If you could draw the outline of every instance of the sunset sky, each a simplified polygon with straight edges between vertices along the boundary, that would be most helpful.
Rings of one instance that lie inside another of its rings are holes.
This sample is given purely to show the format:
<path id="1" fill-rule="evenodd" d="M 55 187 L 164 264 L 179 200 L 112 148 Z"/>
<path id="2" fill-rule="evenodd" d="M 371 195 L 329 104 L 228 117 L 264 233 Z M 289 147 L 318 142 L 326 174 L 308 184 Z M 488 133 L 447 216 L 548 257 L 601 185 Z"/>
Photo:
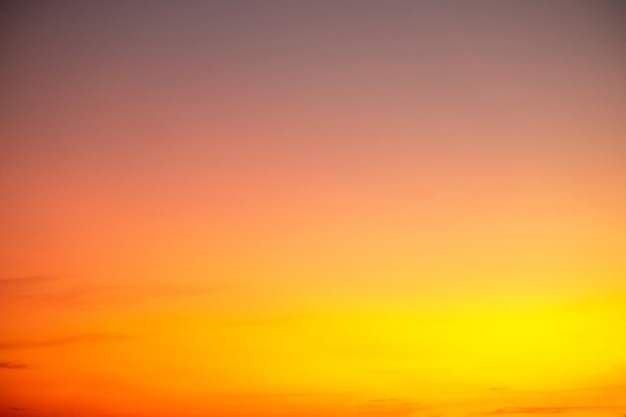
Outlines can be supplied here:
<path id="1" fill-rule="evenodd" d="M 626 6 L 612 0 L 368 0 L 64 1 L 3 2 L 0 13 L 0 417 L 354 417 L 625 416 L 626 407 Z"/>

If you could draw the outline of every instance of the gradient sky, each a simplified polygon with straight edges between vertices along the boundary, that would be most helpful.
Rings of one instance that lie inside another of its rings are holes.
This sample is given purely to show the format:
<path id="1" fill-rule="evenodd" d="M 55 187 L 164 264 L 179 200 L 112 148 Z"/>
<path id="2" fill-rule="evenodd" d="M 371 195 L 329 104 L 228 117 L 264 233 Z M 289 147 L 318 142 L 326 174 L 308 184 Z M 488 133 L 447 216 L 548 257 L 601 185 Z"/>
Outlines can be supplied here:
<path id="1" fill-rule="evenodd" d="M 623 416 L 626 409 L 626 41 L 623 26 L 626 9 L 614 0 L 481 0 L 147 1 L 37 1 L 4 5 L 1 11 L 0 118 L 0 237 L 0 416 L 45 417 L 357 417 L 534 415 Z"/>

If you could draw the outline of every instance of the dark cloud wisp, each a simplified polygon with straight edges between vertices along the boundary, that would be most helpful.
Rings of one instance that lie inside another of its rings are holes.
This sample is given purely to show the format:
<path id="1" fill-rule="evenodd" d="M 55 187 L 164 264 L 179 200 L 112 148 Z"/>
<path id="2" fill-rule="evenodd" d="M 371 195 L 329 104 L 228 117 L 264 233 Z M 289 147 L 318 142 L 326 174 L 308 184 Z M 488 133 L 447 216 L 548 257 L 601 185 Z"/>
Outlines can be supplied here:
<path id="1" fill-rule="evenodd" d="M 28 369 L 31 367 L 30 366 L 24 363 L 16 361 L 0 361 L 0 369 L 5 370 L 21 370 Z"/>

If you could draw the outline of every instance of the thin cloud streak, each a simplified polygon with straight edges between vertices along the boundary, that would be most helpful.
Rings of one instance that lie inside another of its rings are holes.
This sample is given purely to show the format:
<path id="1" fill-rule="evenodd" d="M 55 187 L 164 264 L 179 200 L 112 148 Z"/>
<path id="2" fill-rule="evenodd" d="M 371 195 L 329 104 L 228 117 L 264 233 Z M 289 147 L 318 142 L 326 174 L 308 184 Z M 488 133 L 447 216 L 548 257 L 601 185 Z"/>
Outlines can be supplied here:
<path id="1" fill-rule="evenodd" d="M 24 363 L 15 361 L 2 361 L 4 362 L 0 362 L 0 369 L 5 370 L 23 370 L 28 369 L 31 367 L 30 366 Z"/>
<path id="2" fill-rule="evenodd" d="M 244 327 L 251 326 L 259 326 L 279 324 L 304 320 L 316 317 L 315 314 L 297 314 L 289 315 L 277 317 L 272 317 L 249 320 L 235 321 L 223 323 L 216 326 L 214 328 Z"/>
<path id="3" fill-rule="evenodd" d="M 79 335 L 41 340 L 9 342 L 0 343 L 0 351 L 19 350 L 54 347 L 67 345 L 114 341 L 120 341 L 133 339 L 133 337 L 123 334 L 82 334 L 84 335 Z"/>
<path id="4" fill-rule="evenodd" d="M 73 285 L 71 281 L 47 276 L 29 276 L 25 277 L 0 279 L 0 299 L 16 302 L 36 303 L 45 305 L 78 306 L 108 304 L 116 304 L 122 302 L 136 302 L 142 300 L 165 298 L 200 296 L 209 293 L 219 292 L 224 289 L 220 286 L 214 285 L 197 286 L 191 285 L 187 286 L 165 285 L 158 286 L 144 285 L 111 285 L 87 284 L 80 286 Z"/>
<path id="5" fill-rule="evenodd" d="M 596 411 L 619 410 L 626 411 L 626 406 L 550 406 L 548 407 L 518 407 L 502 408 L 491 411 L 485 414 L 488 415 L 521 414 L 559 414 L 575 412 L 589 412 Z"/>
<path id="6" fill-rule="evenodd" d="M 371 400 L 369 402 L 358 407 L 358 415 L 385 416 L 412 416 L 416 411 L 430 409 L 433 407 L 410 399 L 392 398 L 384 398 Z"/>
<path id="7" fill-rule="evenodd" d="M 26 286 L 39 285 L 48 283 L 48 282 L 57 280 L 57 277 L 35 275 L 33 276 L 26 276 L 22 277 L 6 278 L 0 279 L 0 290 L 4 291 L 9 290 L 13 288 L 21 288 Z"/>

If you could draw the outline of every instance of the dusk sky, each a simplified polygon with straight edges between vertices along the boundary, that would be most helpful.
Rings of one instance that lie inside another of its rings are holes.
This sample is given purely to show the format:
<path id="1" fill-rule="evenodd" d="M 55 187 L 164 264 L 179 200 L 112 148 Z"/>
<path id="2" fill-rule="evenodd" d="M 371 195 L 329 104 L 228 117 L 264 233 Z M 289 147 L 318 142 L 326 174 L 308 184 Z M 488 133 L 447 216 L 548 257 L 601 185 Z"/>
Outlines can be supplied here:
<path id="1" fill-rule="evenodd" d="M 363 0 L 63 1 L 4 2 L 0 14 L 0 417 L 467 417 L 510 416 L 619 417 L 626 411 L 626 6 L 611 0 Z"/>

